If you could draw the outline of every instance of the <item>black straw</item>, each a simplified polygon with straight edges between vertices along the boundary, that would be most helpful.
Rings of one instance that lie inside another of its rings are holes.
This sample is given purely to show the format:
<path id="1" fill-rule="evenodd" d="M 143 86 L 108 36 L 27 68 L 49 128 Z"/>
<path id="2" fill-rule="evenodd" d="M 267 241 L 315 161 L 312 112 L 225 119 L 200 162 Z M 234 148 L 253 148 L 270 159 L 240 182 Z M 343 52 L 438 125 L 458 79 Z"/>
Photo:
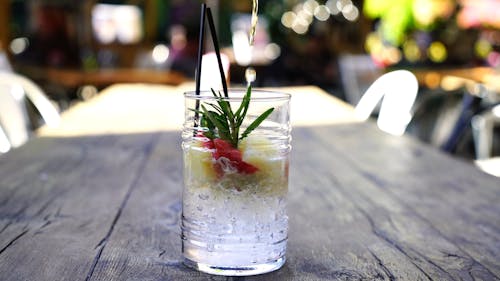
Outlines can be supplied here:
<path id="1" fill-rule="evenodd" d="M 201 72 L 202 62 L 203 49 L 204 41 L 205 19 L 206 15 L 206 4 L 202 2 L 201 9 L 200 19 L 199 40 L 199 44 L 197 58 L 197 62 L 196 79 L 195 77 L 196 83 L 196 95 L 199 95 L 200 93 Z"/>
<path id="2" fill-rule="evenodd" d="M 206 4 L 202 3 L 201 7 L 200 20 L 199 40 L 199 44 L 197 58 L 197 67 L 195 75 L 196 86 L 195 93 L 198 97 L 200 94 L 201 71 L 204 40 L 205 21 L 206 9 Z M 196 109 L 194 117 L 194 127 L 197 127 L 198 125 L 199 114 L 198 111 L 200 107 L 200 103 L 199 99 L 196 99 L 195 109 Z M 196 132 L 193 133 L 196 135 Z"/>
<path id="3" fill-rule="evenodd" d="M 209 25 L 212 37 L 212 39 L 218 63 L 224 93 L 225 97 L 228 97 L 228 92 L 227 85 L 221 59 L 219 47 L 214 22 L 210 8 L 207 8 L 208 18 Z"/>

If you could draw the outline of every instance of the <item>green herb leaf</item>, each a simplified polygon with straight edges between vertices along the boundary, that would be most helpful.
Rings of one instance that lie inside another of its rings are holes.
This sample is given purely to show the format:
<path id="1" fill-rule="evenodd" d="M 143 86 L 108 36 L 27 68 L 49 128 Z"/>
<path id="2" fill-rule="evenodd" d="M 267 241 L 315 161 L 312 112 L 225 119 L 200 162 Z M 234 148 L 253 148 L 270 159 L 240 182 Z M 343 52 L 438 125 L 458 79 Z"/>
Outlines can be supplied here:
<path id="1" fill-rule="evenodd" d="M 229 102 L 226 100 L 224 98 L 220 92 L 217 94 L 213 89 L 211 90 L 213 94 L 218 100 L 219 101 L 217 101 L 223 113 L 227 115 L 229 117 L 228 119 L 229 121 L 234 120 L 234 116 Z"/>
<path id="2" fill-rule="evenodd" d="M 203 112 L 204 116 L 208 118 L 217 129 L 219 136 L 224 139 L 228 139 L 230 138 L 228 126 L 223 117 L 219 116 L 216 112 L 212 111 L 208 111 L 204 105 L 202 105 Z"/>
<path id="3" fill-rule="evenodd" d="M 264 121 L 274 110 L 274 108 L 270 108 L 263 113 L 251 123 L 243 133 L 241 137 L 240 136 L 240 140 L 246 137 Z"/>
<path id="4" fill-rule="evenodd" d="M 204 127 L 208 128 L 208 131 L 204 132 L 204 134 L 207 138 L 212 139 L 216 138 L 215 137 L 215 125 L 211 122 L 209 118 L 204 115 L 202 115 L 200 123 L 201 126 Z"/>
<path id="5" fill-rule="evenodd" d="M 221 107 L 215 104 L 209 103 L 205 103 L 208 105 L 209 105 L 216 110 L 219 114 L 223 114 L 224 113 Z"/>
<path id="6" fill-rule="evenodd" d="M 217 99 L 217 104 L 211 103 L 204 103 L 214 110 L 208 110 L 202 103 L 201 108 L 203 110 L 193 109 L 189 109 L 201 115 L 200 125 L 208 129 L 208 131 L 203 134 L 210 139 L 220 138 L 229 142 L 234 148 L 238 148 L 238 142 L 249 135 L 254 130 L 273 112 L 274 108 L 271 108 L 267 110 L 258 117 L 249 125 L 241 136 L 239 136 L 240 127 L 242 124 L 250 106 L 251 96 L 251 87 L 249 86 L 246 93 L 243 97 L 242 101 L 236 112 L 233 112 L 230 104 L 220 92 L 215 92 L 212 88 L 212 95 Z"/>
<path id="7" fill-rule="evenodd" d="M 250 100 L 251 96 L 251 87 L 249 87 L 248 86 L 247 91 L 243 98 L 242 102 L 240 106 L 235 114 L 237 121 L 238 126 L 240 126 L 244 118 L 249 107 Z M 241 115 L 240 117 L 240 113 L 242 113 Z M 243 110 L 243 114 L 242 112 Z"/>

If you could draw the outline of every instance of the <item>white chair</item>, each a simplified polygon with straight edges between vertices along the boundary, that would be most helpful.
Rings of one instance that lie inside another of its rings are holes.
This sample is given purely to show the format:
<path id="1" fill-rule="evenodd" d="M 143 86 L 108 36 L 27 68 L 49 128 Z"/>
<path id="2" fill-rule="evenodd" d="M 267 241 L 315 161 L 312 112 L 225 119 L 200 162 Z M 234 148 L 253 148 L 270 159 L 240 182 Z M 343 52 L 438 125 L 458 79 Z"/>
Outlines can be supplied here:
<path id="1" fill-rule="evenodd" d="M 60 121 L 60 116 L 57 110 L 52 104 L 41 88 L 37 86 L 34 82 L 27 78 L 18 74 L 6 72 L 0 72 L 0 126 L 2 130 L 0 135 L 2 146 L 2 152 L 6 152 L 11 148 L 17 147 L 25 143 L 29 138 L 31 131 L 30 121 L 25 101 L 29 100 L 35 108 L 47 126 L 52 127 L 57 127 Z M 9 145 L 5 145 L 5 139 L 8 139 Z"/>
<path id="2" fill-rule="evenodd" d="M 500 125 L 500 105 L 496 105 L 494 108 L 473 117 L 472 122 L 471 120 L 472 126 L 473 137 L 476 155 L 476 159 L 474 162 L 479 168 L 485 172 L 495 176 L 500 177 L 500 157 L 492 154 L 495 125 Z"/>
<path id="3" fill-rule="evenodd" d="M 397 70 L 385 74 L 378 78 L 368 89 L 364 94 L 355 108 L 355 112 L 358 117 L 363 120 L 367 120 L 380 101 L 382 101 L 377 121 L 378 127 L 383 131 L 393 135 L 402 135 L 405 131 L 407 126 L 411 119 L 411 110 L 416 98 L 418 90 L 418 82 L 414 74 L 406 70 Z"/>
<path id="4" fill-rule="evenodd" d="M 0 126 L 0 154 L 9 151 L 11 148 L 12 147 L 8 138 L 5 131 L 3 129 L 1 125 Z"/>
<path id="5" fill-rule="evenodd" d="M 4 71 L 13 72 L 12 67 L 5 52 L 1 50 L 1 46 L 0 47 L 0 71 Z M 0 44 L 1 45 L 1 41 Z"/>
<path id="6" fill-rule="evenodd" d="M 494 131 L 495 125 L 500 124 L 500 105 L 497 105 L 492 108 L 484 112 L 473 117 L 471 122 L 475 149 L 476 155 L 476 159 L 479 160 L 487 159 L 492 157 Z"/>
<path id="7" fill-rule="evenodd" d="M 9 141 L 11 147 L 17 147 L 25 143 L 29 138 L 29 120 L 27 112 L 23 107 L 24 106 L 22 101 L 23 95 L 23 90 L 21 86 L 0 82 L 0 125 L 3 129 L 4 133 Z"/>
<path id="8" fill-rule="evenodd" d="M 0 83 L 4 84 L 17 85 L 22 87 L 24 96 L 30 101 L 38 111 L 42 118 L 48 126 L 54 127 L 58 125 L 60 121 L 60 116 L 57 110 L 54 106 L 50 101 L 42 89 L 31 80 L 21 75 L 13 73 L 5 72 L 0 72 Z"/>

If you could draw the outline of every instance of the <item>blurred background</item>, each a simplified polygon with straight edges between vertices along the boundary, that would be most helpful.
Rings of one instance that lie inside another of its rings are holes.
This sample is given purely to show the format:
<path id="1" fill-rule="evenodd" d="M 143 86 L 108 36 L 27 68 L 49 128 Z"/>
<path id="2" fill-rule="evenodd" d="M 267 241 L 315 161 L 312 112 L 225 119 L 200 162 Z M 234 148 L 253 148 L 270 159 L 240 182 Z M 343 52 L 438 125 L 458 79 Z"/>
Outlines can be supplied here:
<path id="1" fill-rule="evenodd" d="M 469 121 L 473 116 L 491 108 L 498 102 L 500 57 L 500 0 L 260 0 L 258 25 L 253 49 L 248 44 L 248 34 L 252 1 L 206 0 L 214 12 L 220 44 L 230 63 L 229 77 L 232 85 L 245 84 L 245 70 L 250 67 L 256 71 L 254 85 L 261 87 L 272 86 L 315 85 L 355 106 L 372 81 L 384 73 L 396 69 L 408 69 L 418 77 L 420 87 L 412 121 L 407 132 L 448 151 L 469 158 L 477 157 L 472 139 L 473 129 Z M 21 74 L 35 81 L 62 112 L 76 103 L 92 98 L 102 89 L 114 83 L 129 82 L 159 83 L 175 85 L 194 79 L 201 1 L 187 0 L 71 1 L 67 0 L 1 0 L 0 5 L 0 68 Z M 213 46 L 208 39 L 205 46 L 208 52 Z M 496 141 L 493 146 L 497 151 L 500 144 Z"/>

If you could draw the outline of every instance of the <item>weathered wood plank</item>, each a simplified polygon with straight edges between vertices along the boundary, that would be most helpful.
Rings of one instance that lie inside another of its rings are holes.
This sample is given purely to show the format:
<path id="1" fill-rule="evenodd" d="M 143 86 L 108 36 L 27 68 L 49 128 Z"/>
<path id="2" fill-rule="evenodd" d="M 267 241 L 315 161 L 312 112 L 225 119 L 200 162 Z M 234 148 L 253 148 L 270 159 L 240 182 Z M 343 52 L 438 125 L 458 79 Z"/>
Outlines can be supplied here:
<path id="1" fill-rule="evenodd" d="M 24 146 L 0 157 L 0 236 L 0 280 L 84 280 L 92 266 L 92 262 L 101 249 L 100 243 L 106 236 L 127 193 L 128 189 L 144 162 L 154 135 L 149 134 L 132 136 L 104 136 L 58 139 L 49 138 L 35 139 Z"/>
<path id="2" fill-rule="evenodd" d="M 344 160 L 336 156 L 335 151 L 325 147 L 314 146 L 314 135 L 307 129 L 297 129 L 292 162 L 291 183 L 289 200 L 290 234 L 287 264 L 280 270 L 271 274 L 244 278 L 248 280 L 352 280 L 427 280 L 436 278 L 451 279 L 450 275 L 425 254 L 435 245 L 426 246 L 422 241 L 404 242 L 411 236 L 429 234 L 427 238 L 438 239 L 437 245 L 452 252 L 456 249 L 436 233 L 429 232 L 432 227 L 425 221 L 412 222 L 416 214 L 401 206 L 390 197 L 379 191 L 371 181 L 359 175 L 358 171 L 344 168 Z M 181 263 L 178 219 L 180 208 L 181 180 L 181 154 L 178 135 L 169 134 L 163 136 L 138 184 L 124 210 L 123 214 L 100 259 L 92 280 L 118 280 L 127 279 L 156 280 L 164 278 L 198 280 L 226 280 L 226 277 L 213 277 L 187 269 Z M 366 198 L 350 191 L 352 185 L 362 186 L 377 192 L 376 198 Z M 412 234 L 386 225 L 395 221 L 402 227 L 413 226 Z M 335 169 L 345 176 L 337 178 Z"/>
<path id="3" fill-rule="evenodd" d="M 182 184 L 182 162 L 179 132 L 147 134 L 35 140 L 24 147 L 0 158 L 0 280 L 56 280 L 435 280 L 498 280 L 499 262 L 499 181 L 472 168 L 468 163 L 460 162 L 408 138 L 396 138 L 377 131 L 372 123 L 341 126 L 294 128 L 289 200 L 290 227 L 287 262 L 281 270 L 266 275 L 241 278 L 216 277 L 190 270 L 181 264 L 179 219 Z"/>
<path id="4" fill-rule="evenodd" d="M 98 262 L 95 270 L 90 280 L 161 280 L 165 278 L 169 280 L 184 280 L 192 272 L 181 264 L 179 217 L 181 209 L 182 175 L 182 156 L 180 146 L 180 133 L 164 133 L 153 150 L 149 158 L 143 174 L 138 180 L 134 188 L 118 222 Z"/>
<path id="5" fill-rule="evenodd" d="M 334 130 L 315 129 L 313 134 L 317 144 L 321 143 L 325 146 L 330 147 L 338 157 L 345 159 L 344 166 L 349 170 L 356 170 L 359 175 L 372 182 L 377 189 L 391 199 L 390 206 L 394 206 L 393 200 L 415 217 L 410 221 L 398 222 L 397 227 L 409 231 L 413 229 L 409 223 L 424 222 L 430 226 L 419 243 L 424 243 L 431 248 L 422 252 L 433 262 L 438 265 L 454 279 L 465 279 L 476 278 L 489 280 L 500 278 L 500 185 L 500 179 L 484 174 L 465 161 L 458 161 L 448 155 L 437 153 L 434 148 L 428 147 L 411 138 L 398 138 L 381 133 L 369 124 L 362 124 L 354 126 L 344 126 Z M 377 193 L 368 189 L 358 190 L 357 185 L 353 187 L 357 194 L 374 197 Z M 440 240 L 431 239 L 429 233 L 435 234 Z M 382 218 L 376 218 L 374 222 L 382 222 Z M 368 190 L 374 194 L 369 195 Z"/>
<path id="6" fill-rule="evenodd" d="M 322 251 L 331 256 L 329 268 L 339 267 L 345 272 L 355 273 L 349 278 L 367 280 L 383 279 L 390 280 L 426 280 L 434 278 L 446 278 L 433 266 L 426 262 L 420 262 L 417 256 L 413 255 L 411 247 L 405 245 L 406 249 L 397 246 L 391 239 L 393 235 L 404 240 L 409 234 L 379 227 L 390 223 L 389 216 L 394 216 L 401 220 L 413 221 L 414 217 L 405 210 L 396 209 L 397 202 L 386 204 L 388 199 L 384 193 L 370 194 L 370 200 L 366 200 L 367 195 L 365 190 L 375 189 L 373 183 L 361 177 L 358 171 L 351 169 L 346 169 L 345 164 L 346 159 L 337 154 L 330 146 L 318 145 L 316 138 L 311 132 L 312 128 L 295 130 L 294 137 L 295 142 L 294 149 L 296 153 L 292 166 L 297 165 L 297 161 L 302 161 L 299 165 L 301 178 L 308 192 L 300 196 L 294 209 L 303 209 L 304 205 L 314 206 L 315 210 L 304 213 L 299 225 L 307 224 L 328 225 L 321 235 L 311 235 L 309 243 L 303 243 L 304 247 L 299 253 L 305 251 L 315 237 L 321 237 L 322 244 L 328 236 L 332 241 L 326 243 L 333 245 Z M 425 231 L 427 227 L 425 223 L 420 223 L 415 231 Z M 316 190 L 317 196 L 311 197 L 310 190 Z M 340 279 L 341 276 L 329 276 L 329 279 Z M 292 190 L 290 196 L 296 196 L 297 190 Z M 317 261 L 321 262 L 326 259 L 320 257 Z M 317 206 L 324 201 L 323 206 Z M 371 276 L 369 269 L 373 272 Z"/>

